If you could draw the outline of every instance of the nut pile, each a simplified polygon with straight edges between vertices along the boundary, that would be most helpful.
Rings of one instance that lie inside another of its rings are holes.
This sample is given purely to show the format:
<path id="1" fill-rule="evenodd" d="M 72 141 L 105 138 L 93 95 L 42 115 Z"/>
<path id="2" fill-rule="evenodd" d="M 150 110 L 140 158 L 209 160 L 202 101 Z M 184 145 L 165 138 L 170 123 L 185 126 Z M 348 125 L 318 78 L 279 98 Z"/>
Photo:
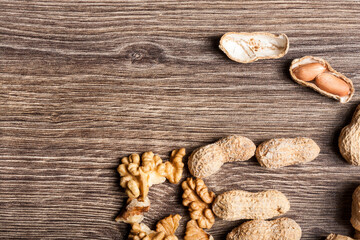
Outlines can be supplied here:
<path id="1" fill-rule="evenodd" d="M 284 194 L 276 190 L 268 190 L 254 193 L 241 190 L 228 191 L 217 195 L 209 190 L 202 179 L 218 172 L 223 164 L 228 162 L 245 161 L 255 156 L 261 166 L 267 168 L 278 168 L 296 164 L 306 163 L 315 159 L 320 153 L 320 148 L 312 139 L 303 137 L 291 138 L 271 139 L 261 143 L 258 147 L 248 138 L 238 135 L 230 135 L 211 144 L 203 146 L 193 151 L 188 160 L 188 166 L 190 173 L 196 178 L 188 178 L 181 183 L 183 191 L 182 200 L 183 205 L 188 208 L 191 220 L 187 222 L 184 240 L 213 240 L 212 236 L 204 231 L 214 226 L 216 217 L 229 221 L 245 219 L 250 220 L 233 229 L 227 236 L 226 240 L 300 240 L 302 233 L 301 228 L 294 220 L 284 217 L 271 220 L 267 220 L 287 213 L 290 208 L 290 203 Z M 181 216 L 177 214 L 168 216 L 157 223 L 155 232 L 141 222 L 144 218 L 144 213 L 149 211 L 150 205 L 148 193 L 152 185 L 163 183 L 167 180 L 171 183 L 176 184 L 180 182 L 183 173 L 185 148 L 172 151 L 169 161 L 163 162 L 161 158 L 152 152 L 146 152 L 141 155 L 135 154 L 122 158 L 118 171 L 120 175 L 120 184 L 124 189 L 129 198 L 115 221 L 131 224 L 131 229 L 128 239 L 135 240 L 177 240 L 175 232 L 179 225 Z M 350 101 L 355 91 L 351 80 L 339 72 L 333 69 L 328 62 L 321 58 L 310 56 L 306 56 L 301 58 L 293 60 L 290 67 L 290 75 L 295 82 L 311 88 L 325 96 L 335 99 L 343 103 Z M 264 32 L 246 33 L 228 32 L 221 37 L 219 48 L 232 60 L 242 63 L 249 63 L 262 59 L 271 59 L 283 57 L 289 50 L 289 38 L 284 34 L 276 35 Z M 359 105 L 350 124 L 342 129 L 339 139 L 339 146 L 342 156 L 352 165 L 360 165 L 360 105 Z M 353 195 L 351 224 L 356 230 L 355 238 L 360 240 L 360 185 L 355 191 Z M 352 238 L 336 234 L 329 234 L 326 240 L 351 240 Z"/>
<path id="2" fill-rule="evenodd" d="M 191 220 L 186 224 L 185 240 L 200 239 L 209 240 L 214 238 L 203 230 L 209 229 L 215 224 L 215 216 L 228 221 L 246 219 L 263 220 L 261 221 L 251 221 L 235 229 L 229 234 L 228 239 L 239 239 L 242 233 L 253 239 L 260 235 L 266 235 L 270 231 L 274 231 L 271 236 L 277 237 L 279 232 L 291 236 L 301 236 L 301 229 L 293 220 L 285 218 L 269 221 L 264 220 L 282 215 L 290 210 L 290 203 L 284 194 L 276 190 L 270 190 L 254 193 L 241 190 L 236 190 L 225 192 L 217 196 L 209 190 L 201 178 L 188 178 L 181 183 L 183 191 L 183 205 L 188 207 Z M 171 216 L 159 221 L 155 232 L 151 230 L 145 225 L 140 223 L 144 218 L 143 213 L 150 210 L 150 202 L 147 196 L 151 185 L 162 183 L 167 179 L 173 183 L 178 183 L 181 179 L 184 165 L 182 161 L 185 154 L 185 149 L 173 150 L 169 161 L 164 163 L 160 157 L 150 152 L 146 152 L 141 155 L 135 154 L 123 158 L 118 168 L 120 176 L 120 184 L 125 190 L 129 198 L 126 205 L 115 220 L 133 225 L 128 239 L 177 239 L 174 234 L 180 219 L 179 215 Z M 319 154 L 320 149 L 314 141 L 308 138 L 282 139 L 273 139 L 260 144 L 257 149 L 255 144 L 248 138 L 238 135 L 230 135 L 212 144 L 201 147 L 193 151 L 188 160 L 188 166 L 191 173 L 195 176 L 209 176 L 218 171 L 224 162 L 243 161 L 247 160 L 254 156 L 256 151 L 260 165 L 268 167 L 279 167 L 311 161 Z M 291 229 L 284 229 L 291 225 Z M 299 239 L 297 238 L 283 238 L 287 239 Z M 260 229 L 255 229 L 258 224 Z M 273 225 L 279 228 L 273 229 Z"/>
<path id="3" fill-rule="evenodd" d="M 173 150 L 170 157 L 170 161 L 164 163 L 160 157 L 152 152 L 146 152 L 141 155 L 141 157 L 137 154 L 132 154 L 128 157 L 122 158 L 121 163 L 118 168 L 118 171 L 120 175 L 120 186 L 126 189 L 125 191 L 129 198 L 126 205 L 115 220 L 118 222 L 123 222 L 131 224 L 132 226 L 128 239 L 134 240 L 138 240 L 142 239 L 147 240 L 177 240 L 177 238 L 174 234 L 179 225 L 180 215 L 171 216 L 159 221 L 156 227 L 156 231 L 153 231 L 144 224 L 140 223 L 144 218 L 143 213 L 149 211 L 150 207 L 150 202 L 147 196 L 150 188 L 152 185 L 162 183 L 167 179 L 172 183 L 178 183 L 182 176 L 184 164 L 183 163 L 183 158 L 185 155 L 185 148 L 180 148 L 182 149 Z"/>

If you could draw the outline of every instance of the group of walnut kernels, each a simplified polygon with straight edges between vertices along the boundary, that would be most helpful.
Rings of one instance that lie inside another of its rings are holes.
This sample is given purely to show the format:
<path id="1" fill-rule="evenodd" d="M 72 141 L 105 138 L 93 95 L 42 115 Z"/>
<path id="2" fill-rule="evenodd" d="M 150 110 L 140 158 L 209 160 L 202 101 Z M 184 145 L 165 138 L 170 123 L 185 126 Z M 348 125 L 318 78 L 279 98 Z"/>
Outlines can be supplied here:
<path id="1" fill-rule="evenodd" d="M 260 165 L 269 168 L 277 168 L 311 161 L 318 156 L 320 149 L 312 139 L 303 137 L 293 138 L 273 139 L 263 142 L 256 148 L 255 144 L 248 138 L 237 135 L 231 135 L 211 144 L 199 148 L 193 151 L 188 160 L 189 171 L 195 178 L 188 178 L 182 182 L 183 194 L 183 205 L 188 207 L 191 219 L 186 226 L 185 240 L 212 240 L 212 236 L 206 233 L 203 229 L 210 229 L 215 222 L 215 216 L 228 221 L 244 219 L 252 219 L 231 231 L 227 236 L 227 240 L 297 240 L 301 238 L 301 227 L 293 220 L 285 217 L 267 221 L 266 219 L 277 217 L 287 212 L 290 208 L 290 203 L 284 194 L 276 190 L 269 190 L 255 193 L 239 190 L 228 191 L 217 196 L 209 191 L 202 179 L 218 171 L 224 163 L 228 162 L 248 160 L 255 155 Z M 178 240 L 174 233 L 178 227 L 181 216 L 177 214 L 168 216 L 157 223 L 155 232 L 141 222 L 144 218 L 143 214 L 150 210 L 150 202 L 148 196 L 149 189 L 152 185 L 162 183 L 167 179 L 172 183 L 176 184 L 181 180 L 184 164 L 185 148 L 172 151 L 169 161 L 164 163 L 160 157 L 150 152 L 146 152 L 141 155 L 135 154 L 123 158 L 118 168 L 120 175 L 120 185 L 124 188 L 129 198 L 126 204 L 115 221 L 128 223 L 132 225 L 128 240 Z M 293 61 L 290 67 L 290 74 L 297 83 L 311 88 L 326 96 L 331 97 L 343 103 L 349 101 L 355 92 L 352 81 L 333 69 L 328 62 L 320 58 L 307 56 Z M 224 34 L 220 41 L 220 47 L 230 59 L 238 62 L 247 63 L 261 59 L 278 58 L 284 56 L 288 52 L 289 44 L 287 36 L 283 34 L 277 36 L 269 33 L 231 33 Z M 360 165 L 360 104 L 350 124 L 343 129 L 339 138 L 339 144 L 340 152 L 347 161 L 354 165 Z M 360 240 L 360 185 L 353 194 L 352 213 L 351 223 L 356 230 L 355 238 Z M 351 240 L 352 238 L 331 233 L 326 240 Z"/>

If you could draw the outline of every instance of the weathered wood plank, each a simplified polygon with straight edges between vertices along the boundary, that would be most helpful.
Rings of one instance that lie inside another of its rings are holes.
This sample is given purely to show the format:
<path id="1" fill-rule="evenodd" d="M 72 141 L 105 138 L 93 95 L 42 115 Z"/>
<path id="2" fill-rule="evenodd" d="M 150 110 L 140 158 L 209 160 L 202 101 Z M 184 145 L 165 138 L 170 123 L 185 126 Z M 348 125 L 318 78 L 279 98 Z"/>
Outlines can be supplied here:
<path id="1" fill-rule="evenodd" d="M 355 88 L 359 87 L 360 2 L 356 0 L 343 1 L 331 0 L 325 2 L 300 0 L 292 1 L 111 1 L 8 1 L 0 0 L 0 239 L 126 239 L 129 228 L 126 224 L 116 224 L 114 219 L 127 197 L 118 185 L 119 179 L 116 169 L 120 158 L 134 152 L 154 151 L 166 160 L 171 149 L 185 147 L 189 153 L 197 147 L 232 133 L 244 134 L 258 144 L 269 138 L 304 136 L 313 138 L 321 148 L 320 156 L 310 164 L 288 167 L 275 171 L 261 168 L 254 159 L 241 163 L 230 163 L 223 166 L 221 171 L 205 180 L 210 189 L 217 193 L 238 188 L 253 191 L 275 188 L 285 193 L 291 201 L 291 211 L 286 215 L 295 219 L 303 228 L 303 239 L 320 239 L 331 232 L 352 235 L 353 231 L 349 222 L 352 191 L 360 184 L 359 169 L 347 164 L 338 153 L 337 140 L 340 129 L 349 122 L 351 115 L 360 99 L 356 94 L 349 104 L 340 104 L 294 83 L 289 77 L 288 68 L 292 59 L 306 55 L 314 55 L 326 58 L 334 68 L 352 78 Z M 283 59 L 261 61 L 245 65 L 230 61 L 217 47 L 220 36 L 227 31 L 259 31 L 284 32 L 290 37 L 291 49 Z M 186 208 L 181 206 L 181 186 L 165 183 L 151 188 L 150 195 L 152 206 L 144 221 L 152 227 L 160 218 L 177 212 L 183 216 L 178 236 L 183 238 L 185 222 L 189 219 Z M 230 230 L 243 221 L 227 222 L 218 220 L 210 232 L 216 239 L 223 239 Z"/>

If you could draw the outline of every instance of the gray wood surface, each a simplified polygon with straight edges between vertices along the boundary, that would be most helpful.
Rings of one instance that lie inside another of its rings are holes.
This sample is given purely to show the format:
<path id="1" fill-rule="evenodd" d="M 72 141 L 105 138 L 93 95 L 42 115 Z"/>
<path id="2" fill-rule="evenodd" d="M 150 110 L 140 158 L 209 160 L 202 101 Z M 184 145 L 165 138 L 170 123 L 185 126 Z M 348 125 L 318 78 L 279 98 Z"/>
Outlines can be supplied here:
<path id="1" fill-rule="evenodd" d="M 275 188 L 287 195 L 291 203 L 291 210 L 285 215 L 296 220 L 302 227 L 304 239 L 322 239 L 330 232 L 352 235 L 353 231 L 350 224 L 351 194 L 360 183 L 359 168 L 348 165 L 339 154 L 337 140 L 339 132 L 349 121 L 360 99 L 358 92 L 350 103 L 342 104 L 292 82 L 288 70 L 291 60 L 308 54 L 326 58 L 333 67 L 353 80 L 355 88 L 359 89 L 360 45 L 360 0 L 326 1 L 295 0 L 291 1 L 161 1 L 120 0 L 94 1 L 59 0 L 49 1 L 12 1 L 0 0 L 0 239 L 126 239 L 129 229 L 129 225 L 116 223 L 114 219 L 126 200 L 125 192 L 119 187 L 119 178 L 116 169 L 121 157 L 151 150 L 167 160 L 171 149 L 185 147 L 189 153 L 196 148 L 230 134 L 242 134 L 258 144 L 270 138 L 303 136 L 313 138 L 321 148 L 320 156 L 311 163 L 274 170 L 263 169 L 254 158 L 246 162 L 225 164 L 221 171 L 205 180 L 209 188 L 216 193 L 234 189 L 256 191 Z M 275 33 L 286 33 L 290 39 L 290 50 L 285 57 L 275 60 L 264 60 L 249 64 L 239 64 L 228 59 L 217 47 L 220 36 L 227 31 L 269 31 Z M 184 237 L 184 226 L 189 217 L 186 208 L 181 205 L 181 187 L 167 182 L 150 188 L 151 209 L 144 221 L 152 228 L 157 221 L 169 214 L 179 213 L 183 216 L 178 233 L 179 238 Z M 229 231 L 244 221 L 226 222 L 219 219 L 209 232 L 218 240 L 223 239 Z"/>

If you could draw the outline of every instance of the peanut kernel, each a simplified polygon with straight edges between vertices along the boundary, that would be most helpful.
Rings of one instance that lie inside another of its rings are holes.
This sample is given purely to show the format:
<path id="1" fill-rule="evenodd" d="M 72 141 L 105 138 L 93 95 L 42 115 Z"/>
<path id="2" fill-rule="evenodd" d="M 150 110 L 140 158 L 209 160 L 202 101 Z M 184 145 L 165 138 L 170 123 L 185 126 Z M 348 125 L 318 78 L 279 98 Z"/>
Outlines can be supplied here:
<path id="1" fill-rule="evenodd" d="M 296 77 L 301 80 L 306 81 L 311 81 L 315 79 L 317 75 L 321 74 L 322 73 L 326 70 L 325 66 L 319 63 L 311 63 L 307 64 L 301 65 L 294 69 L 293 71 Z"/>
<path id="2" fill-rule="evenodd" d="M 342 97 L 349 95 L 350 88 L 348 84 L 343 80 L 330 73 L 322 73 L 317 76 L 315 80 L 315 84 L 321 89 L 325 91 L 339 96 Z"/>

